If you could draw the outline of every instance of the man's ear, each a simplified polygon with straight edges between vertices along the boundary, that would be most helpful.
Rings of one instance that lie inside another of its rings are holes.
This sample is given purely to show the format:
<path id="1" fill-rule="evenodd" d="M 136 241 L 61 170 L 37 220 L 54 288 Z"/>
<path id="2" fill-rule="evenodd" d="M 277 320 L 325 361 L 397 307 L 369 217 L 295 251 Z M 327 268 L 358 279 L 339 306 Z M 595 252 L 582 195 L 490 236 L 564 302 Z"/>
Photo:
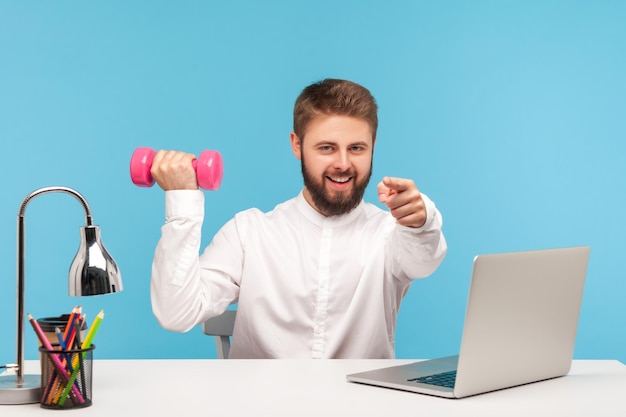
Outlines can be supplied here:
<path id="1" fill-rule="evenodd" d="M 301 147 L 301 141 L 299 137 L 294 133 L 296 132 L 291 132 L 290 137 L 291 144 L 292 150 L 296 158 L 299 160 L 301 159 L 302 150 Z"/>

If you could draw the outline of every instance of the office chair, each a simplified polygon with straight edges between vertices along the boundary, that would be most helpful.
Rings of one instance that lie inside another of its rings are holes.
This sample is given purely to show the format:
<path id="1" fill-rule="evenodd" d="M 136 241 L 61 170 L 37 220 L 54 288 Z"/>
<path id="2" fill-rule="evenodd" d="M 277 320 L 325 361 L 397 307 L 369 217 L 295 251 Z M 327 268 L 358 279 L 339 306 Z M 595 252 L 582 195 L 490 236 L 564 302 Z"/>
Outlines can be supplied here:
<path id="1" fill-rule="evenodd" d="M 234 324 L 236 316 L 236 310 L 227 310 L 219 316 L 209 319 L 202 324 L 202 330 L 205 335 L 214 336 L 216 344 L 218 356 L 218 359 L 228 359 L 230 348 L 230 338 L 233 333 Z"/>

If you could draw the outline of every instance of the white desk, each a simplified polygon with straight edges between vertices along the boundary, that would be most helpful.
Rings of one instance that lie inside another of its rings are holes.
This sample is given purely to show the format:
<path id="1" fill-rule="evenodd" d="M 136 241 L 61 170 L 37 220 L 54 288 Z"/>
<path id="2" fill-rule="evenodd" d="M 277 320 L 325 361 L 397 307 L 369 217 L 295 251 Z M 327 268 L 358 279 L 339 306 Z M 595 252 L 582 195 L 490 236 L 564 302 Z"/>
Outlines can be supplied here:
<path id="1" fill-rule="evenodd" d="M 394 416 L 551 416 L 626 416 L 626 366 L 617 360 L 575 361 L 569 376 L 458 400 L 440 398 L 346 382 L 345 374 L 410 362 L 406 360 L 108 360 L 96 360 L 94 364 L 93 405 L 87 408 L 62 411 L 41 409 L 38 404 L 0 406 L 0 416 L 5 417 L 67 415 L 112 417 L 124 415 L 181 417 L 188 415 L 216 416 L 287 416 L 291 417 L 314 416 Z M 38 361 L 27 361 L 26 370 L 38 369 Z"/>

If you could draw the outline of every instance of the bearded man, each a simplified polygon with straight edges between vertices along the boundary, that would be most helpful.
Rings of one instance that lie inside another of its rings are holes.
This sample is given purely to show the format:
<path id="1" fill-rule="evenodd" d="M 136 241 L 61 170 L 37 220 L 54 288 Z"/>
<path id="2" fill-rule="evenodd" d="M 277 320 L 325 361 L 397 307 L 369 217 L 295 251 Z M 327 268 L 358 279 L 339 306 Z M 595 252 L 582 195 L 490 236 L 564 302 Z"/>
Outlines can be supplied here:
<path id="1" fill-rule="evenodd" d="M 204 214 L 204 194 L 199 190 L 192 162 L 194 155 L 176 151 L 157 151 L 150 173 L 165 193 L 166 221 L 156 248 L 152 267 L 151 296 L 153 312 L 161 326 L 172 331 L 185 332 L 197 325 L 224 312 L 230 304 L 238 303 L 230 358 L 394 358 L 396 319 L 401 302 L 414 279 L 431 275 L 443 260 L 448 248 L 442 232 L 442 218 L 434 203 L 409 179 L 384 177 L 377 186 L 378 196 L 385 209 L 364 201 L 363 196 L 370 179 L 378 122 L 376 101 L 365 87 L 347 80 L 326 79 L 306 87 L 297 98 L 294 109 L 293 131 L 290 135 L 292 151 L 301 162 L 304 188 L 298 195 L 266 213 L 254 208 L 239 212 L 219 230 L 207 247 L 200 253 L 201 231 Z"/>

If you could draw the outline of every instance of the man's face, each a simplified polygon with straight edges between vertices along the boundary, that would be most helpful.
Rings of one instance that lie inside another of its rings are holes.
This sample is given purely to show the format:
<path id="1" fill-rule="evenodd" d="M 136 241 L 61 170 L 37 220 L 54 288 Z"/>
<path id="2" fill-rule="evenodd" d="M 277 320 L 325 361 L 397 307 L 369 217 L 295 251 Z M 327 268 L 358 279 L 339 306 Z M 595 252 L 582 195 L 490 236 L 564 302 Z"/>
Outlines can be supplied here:
<path id="1" fill-rule="evenodd" d="M 304 142 L 293 133 L 291 134 L 292 150 L 301 163 L 305 186 L 304 195 L 307 201 L 323 215 L 328 216 L 346 214 L 356 207 L 362 199 L 372 171 L 373 139 L 369 124 L 364 120 L 346 116 L 331 115 L 314 118 L 307 126 Z"/>

